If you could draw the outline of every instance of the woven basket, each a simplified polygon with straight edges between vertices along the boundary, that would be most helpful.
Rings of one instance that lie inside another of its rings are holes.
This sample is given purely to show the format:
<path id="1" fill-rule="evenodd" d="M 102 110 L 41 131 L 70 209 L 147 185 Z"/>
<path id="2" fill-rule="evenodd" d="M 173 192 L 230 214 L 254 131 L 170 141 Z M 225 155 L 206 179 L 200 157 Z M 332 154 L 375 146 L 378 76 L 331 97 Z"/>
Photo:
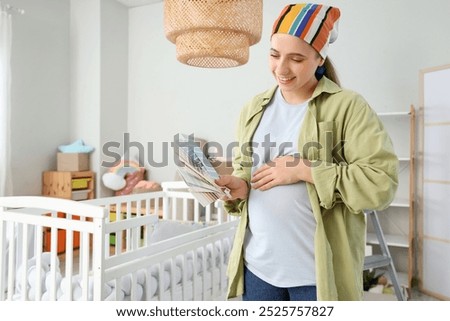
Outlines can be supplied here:
<path id="1" fill-rule="evenodd" d="M 166 38 L 176 45 L 177 59 L 182 63 L 193 66 L 209 68 L 224 68 L 238 66 L 247 63 L 249 56 L 249 46 L 258 43 L 261 37 L 262 23 L 262 0 L 164 0 L 164 25 Z"/>

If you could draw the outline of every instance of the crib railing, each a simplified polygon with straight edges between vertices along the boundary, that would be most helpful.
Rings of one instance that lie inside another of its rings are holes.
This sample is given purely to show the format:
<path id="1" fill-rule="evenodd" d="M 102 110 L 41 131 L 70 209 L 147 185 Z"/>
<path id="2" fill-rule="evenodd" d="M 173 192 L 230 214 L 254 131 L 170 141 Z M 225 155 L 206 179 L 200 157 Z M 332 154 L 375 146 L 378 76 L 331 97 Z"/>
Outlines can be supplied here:
<path id="1" fill-rule="evenodd" d="M 4 197 L 1 202 L 0 211 L 0 299 L 40 300 L 44 284 L 55 285 L 59 274 L 58 239 L 60 230 L 65 231 L 64 239 L 65 247 L 65 260 L 63 275 L 71 280 L 75 272 L 81 276 L 80 282 L 82 291 L 77 294 L 81 300 L 88 300 L 90 295 L 101 298 L 103 261 L 103 240 L 104 220 L 107 214 L 105 208 L 68 200 L 43 197 Z M 74 296 L 73 285 L 70 281 L 67 285 L 67 299 L 72 300 Z M 43 252 L 46 231 L 50 234 L 50 242 L 49 251 Z M 75 234 L 79 239 L 79 252 L 75 261 L 74 251 L 75 243 L 74 238 Z M 57 294 L 54 290 L 47 293 L 49 300 L 56 300 Z M 89 292 L 89 272 L 93 274 L 94 283 L 90 285 L 93 292 Z"/>
<path id="2" fill-rule="evenodd" d="M 237 221 L 233 221 L 208 227 L 152 244 L 152 246 L 144 246 L 106 258 L 104 268 L 104 282 L 112 282 L 114 290 L 118 292 L 112 296 L 118 298 L 120 286 L 124 276 L 128 275 L 130 284 L 129 288 L 131 300 L 137 299 L 153 300 L 200 300 L 210 300 L 225 299 L 227 281 L 224 276 L 226 267 L 224 253 L 229 253 Z M 138 280 L 143 277 L 146 281 L 145 287 L 147 290 L 144 299 L 139 293 Z M 151 288 L 156 289 L 154 295 L 149 294 Z M 181 291 L 178 295 L 175 291 Z M 152 277 L 156 275 L 156 279 Z"/>
<path id="3" fill-rule="evenodd" d="M 223 201 L 218 200 L 205 207 L 201 206 L 200 202 L 196 199 L 192 193 L 190 193 L 187 184 L 183 181 L 175 181 L 171 182 L 163 182 L 162 185 L 165 197 L 163 198 L 164 208 L 163 218 L 165 219 L 191 221 L 199 222 L 201 221 L 222 223 L 231 221 L 237 219 L 235 216 L 229 216 L 225 211 L 223 205 Z"/>
<path id="4" fill-rule="evenodd" d="M 191 193 L 186 192 L 182 183 L 163 184 L 164 191 L 96 199 L 80 202 L 61 199 L 41 197 L 19 197 L 1 198 L 0 209 L 0 300 L 22 300 L 61 299 L 61 293 L 57 293 L 56 285 L 62 276 L 65 280 L 63 300 L 105 300 L 104 282 L 121 282 L 121 274 L 130 268 L 130 261 L 136 268 L 132 275 L 132 282 L 136 282 L 139 268 L 161 259 L 169 260 L 173 270 L 175 262 L 189 246 L 198 246 L 198 251 L 205 251 L 205 243 L 196 239 L 203 232 L 205 237 L 215 230 L 208 228 L 198 234 L 189 242 L 177 237 L 153 246 L 148 246 L 153 224 L 160 218 L 167 219 L 180 219 L 184 221 L 207 222 L 215 221 L 221 223 L 234 218 L 226 215 L 223 209 L 222 202 L 218 201 L 205 208 L 201 208 Z M 230 238 L 237 221 L 226 226 L 211 228 L 225 228 L 223 233 L 214 235 L 213 240 L 221 243 L 218 249 L 222 249 L 224 241 L 218 239 L 224 235 Z M 65 250 L 62 255 L 58 246 L 63 241 Z M 44 242 L 49 242 L 49 246 L 44 253 Z M 133 287 L 132 298 L 139 296 Z M 169 247 L 178 246 L 177 250 L 170 252 Z M 50 290 L 42 296 L 44 286 Z M 202 263 L 194 262 L 202 268 L 207 269 Z M 157 297 L 163 297 L 161 289 Z M 182 264 L 187 264 L 185 257 Z M 194 280 L 193 287 L 198 286 Z M 110 240 L 114 235 L 114 243 Z M 45 269 L 37 268 L 45 265 Z"/>

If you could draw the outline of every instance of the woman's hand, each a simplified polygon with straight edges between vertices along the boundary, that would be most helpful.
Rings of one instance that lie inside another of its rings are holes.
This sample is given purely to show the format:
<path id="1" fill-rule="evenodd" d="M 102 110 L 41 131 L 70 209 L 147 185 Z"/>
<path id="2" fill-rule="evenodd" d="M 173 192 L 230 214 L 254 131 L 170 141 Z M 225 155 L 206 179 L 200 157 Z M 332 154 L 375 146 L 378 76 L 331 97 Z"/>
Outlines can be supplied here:
<path id="1" fill-rule="evenodd" d="M 240 178 L 230 175 L 224 175 L 215 181 L 216 184 L 223 188 L 229 188 L 231 197 L 223 197 L 222 200 L 226 201 L 230 201 L 238 199 L 245 199 L 248 197 L 249 189 L 248 185 L 246 181 Z"/>
<path id="2" fill-rule="evenodd" d="M 311 169 L 308 161 L 303 159 L 292 156 L 280 156 L 262 166 L 254 172 L 251 181 L 252 188 L 264 191 L 276 186 L 292 184 L 302 181 L 313 183 Z"/>

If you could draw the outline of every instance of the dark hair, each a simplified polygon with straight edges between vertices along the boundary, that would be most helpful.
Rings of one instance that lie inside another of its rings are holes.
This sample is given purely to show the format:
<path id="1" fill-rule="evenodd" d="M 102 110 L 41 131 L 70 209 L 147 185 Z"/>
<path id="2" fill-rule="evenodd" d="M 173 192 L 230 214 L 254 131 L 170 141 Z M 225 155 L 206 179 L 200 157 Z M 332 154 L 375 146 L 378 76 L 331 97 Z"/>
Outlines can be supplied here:
<path id="1" fill-rule="evenodd" d="M 341 86 L 336 70 L 330 58 L 328 57 L 327 56 L 323 65 L 326 67 L 325 76 L 340 86 Z"/>

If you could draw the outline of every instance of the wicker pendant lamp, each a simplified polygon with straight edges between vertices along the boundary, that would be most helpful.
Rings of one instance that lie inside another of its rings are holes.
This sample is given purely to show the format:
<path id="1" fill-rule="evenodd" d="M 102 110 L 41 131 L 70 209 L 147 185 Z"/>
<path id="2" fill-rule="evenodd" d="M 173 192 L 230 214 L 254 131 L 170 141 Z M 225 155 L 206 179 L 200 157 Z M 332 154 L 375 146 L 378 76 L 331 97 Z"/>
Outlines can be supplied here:
<path id="1" fill-rule="evenodd" d="M 184 64 L 198 67 L 213 68 L 223 68 L 234 67 L 245 64 L 249 57 L 249 47 L 259 42 L 262 28 L 262 0 L 164 0 L 164 25 L 166 38 L 176 45 L 177 59 Z"/>

